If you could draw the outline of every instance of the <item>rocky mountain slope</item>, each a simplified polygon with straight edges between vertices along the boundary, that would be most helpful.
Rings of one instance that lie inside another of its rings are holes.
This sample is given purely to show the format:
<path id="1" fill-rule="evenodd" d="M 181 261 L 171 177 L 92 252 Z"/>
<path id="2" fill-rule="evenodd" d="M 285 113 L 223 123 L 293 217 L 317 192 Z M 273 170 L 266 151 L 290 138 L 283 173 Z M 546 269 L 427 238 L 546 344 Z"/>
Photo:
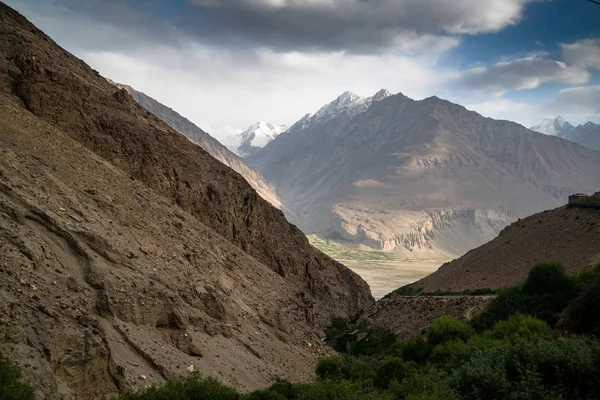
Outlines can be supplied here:
<path id="1" fill-rule="evenodd" d="M 143 93 L 136 90 L 130 86 L 108 81 L 112 83 L 116 86 L 127 91 L 136 102 L 170 126 L 193 142 L 197 144 L 218 160 L 243 176 L 246 180 L 258 193 L 262 197 L 276 207 L 281 209 L 281 202 L 277 195 L 275 188 L 265 180 L 263 176 L 255 171 L 250 167 L 239 157 L 211 136 L 184 117 L 179 114 L 175 111 Z"/>
<path id="2" fill-rule="evenodd" d="M 590 121 L 586 123 L 575 126 L 566 121 L 560 116 L 555 119 L 545 119 L 539 124 L 531 127 L 530 129 L 538 132 L 556 136 L 566 139 L 592 149 L 600 151 L 600 125 L 594 123 Z"/>
<path id="3" fill-rule="evenodd" d="M 263 121 L 259 121 L 251 126 L 243 132 L 232 136 L 224 143 L 232 151 L 244 158 L 255 154 L 266 145 L 287 129 L 287 125 L 278 125 Z"/>
<path id="4" fill-rule="evenodd" d="M 311 378 L 317 356 L 327 351 L 318 341 L 323 327 L 333 315 L 352 314 L 373 302 L 366 285 L 357 275 L 310 246 L 305 236 L 285 219 L 281 211 L 268 204 L 237 174 L 137 104 L 125 90 L 119 90 L 81 61 L 66 52 L 14 10 L 0 3 L 0 268 L 0 355 L 16 360 L 43 399 L 91 399 L 189 374 L 195 370 L 246 390 L 266 386 L 277 377 L 298 381 Z"/>
<path id="5" fill-rule="evenodd" d="M 359 102 L 349 94 L 344 94 L 313 116 L 305 117 L 247 161 L 276 186 L 289 218 L 307 233 L 316 233 L 381 250 L 394 252 L 402 258 L 453 258 L 495 237 L 501 229 L 519 217 L 565 204 L 567 195 L 581 191 L 593 191 L 600 186 L 600 154 L 562 139 L 533 132 L 515 123 L 486 118 L 463 107 L 435 97 L 415 101 L 401 94 L 390 96 L 381 91 L 371 102 Z"/>
<path id="6" fill-rule="evenodd" d="M 600 264 L 600 209 L 582 208 L 570 208 L 564 206 L 556 209 L 539 213 L 515 222 L 503 230 L 497 238 L 469 252 L 458 259 L 443 265 L 439 270 L 414 284 L 414 288 L 423 288 L 429 292 L 438 290 L 445 291 L 460 291 L 468 289 L 497 288 L 514 284 L 523 280 L 534 265 L 541 262 L 561 262 L 571 274 L 591 265 Z M 596 199 L 600 207 L 600 193 Z"/>

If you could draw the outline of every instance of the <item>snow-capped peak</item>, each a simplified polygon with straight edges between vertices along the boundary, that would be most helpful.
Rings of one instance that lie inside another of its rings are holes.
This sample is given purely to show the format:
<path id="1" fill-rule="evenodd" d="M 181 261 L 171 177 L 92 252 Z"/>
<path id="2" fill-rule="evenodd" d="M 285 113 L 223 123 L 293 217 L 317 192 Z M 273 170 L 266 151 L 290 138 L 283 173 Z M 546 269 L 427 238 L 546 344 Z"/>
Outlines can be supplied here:
<path id="1" fill-rule="evenodd" d="M 380 89 L 372 98 L 372 100 L 375 102 L 380 101 L 388 97 L 392 96 L 392 93 L 390 92 L 386 89 Z"/>
<path id="2" fill-rule="evenodd" d="M 374 96 L 365 98 L 361 97 L 350 91 L 344 92 L 333 101 L 325 105 L 315 113 L 311 120 L 315 121 L 316 120 L 321 121 L 333 118 L 343 111 L 351 110 L 359 106 L 364 105 L 368 108 L 373 102 L 380 101 L 392 95 L 387 89 L 380 89 Z"/>
<path id="3" fill-rule="evenodd" d="M 560 136 L 562 132 L 566 129 L 572 128 L 572 125 L 568 122 L 562 117 L 558 116 L 557 118 L 553 119 L 545 119 L 539 124 L 530 127 L 531 130 L 550 135 Z"/>
<path id="4" fill-rule="evenodd" d="M 232 136 L 227 140 L 226 144 L 228 148 L 237 154 L 243 157 L 250 155 L 270 142 L 287 129 L 287 126 L 274 124 L 264 121 L 258 121 L 243 132 Z"/>

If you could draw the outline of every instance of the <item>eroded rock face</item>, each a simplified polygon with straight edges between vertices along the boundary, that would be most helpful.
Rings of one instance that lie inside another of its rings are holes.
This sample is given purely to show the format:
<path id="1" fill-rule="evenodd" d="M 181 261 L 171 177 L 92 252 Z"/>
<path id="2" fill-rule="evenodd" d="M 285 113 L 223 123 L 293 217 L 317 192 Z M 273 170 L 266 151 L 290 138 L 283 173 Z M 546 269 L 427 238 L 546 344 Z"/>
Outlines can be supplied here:
<path id="1" fill-rule="evenodd" d="M 338 234 L 347 241 L 366 245 L 377 250 L 395 253 L 400 256 L 412 258 L 427 257 L 442 257 L 451 258 L 455 255 L 465 253 L 481 241 L 493 239 L 507 225 L 517 220 L 518 216 L 508 211 L 486 210 L 466 207 L 427 209 L 420 213 L 412 212 L 388 211 L 377 216 L 354 207 L 346 208 L 337 204 L 334 208 L 331 231 Z"/>
<path id="2" fill-rule="evenodd" d="M 92 398 L 188 375 L 191 370 L 213 376 L 245 391 L 266 386 L 277 377 L 298 381 L 312 378 L 316 357 L 329 351 L 318 344 L 317 335 L 332 315 L 352 314 L 373 301 L 366 284 L 355 274 L 309 246 L 301 232 L 285 220 L 281 212 L 267 203 L 238 175 L 141 108 L 125 91 L 118 91 L 85 64 L 71 56 L 10 8 L 0 4 L 0 231 L 0 353 L 17 361 L 37 388 L 40 399 Z"/>

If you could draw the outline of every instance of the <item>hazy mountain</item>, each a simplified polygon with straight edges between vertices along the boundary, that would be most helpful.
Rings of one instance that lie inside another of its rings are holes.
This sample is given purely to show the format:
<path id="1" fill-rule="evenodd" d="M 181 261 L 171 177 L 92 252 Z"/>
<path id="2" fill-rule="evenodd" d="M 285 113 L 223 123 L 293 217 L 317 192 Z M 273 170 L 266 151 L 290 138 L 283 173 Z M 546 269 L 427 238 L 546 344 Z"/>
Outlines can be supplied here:
<path id="1" fill-rule="evenodd" d="M 285 220 L 282 212 L 261 198 L 242 177 L 139 105 L 125 90 L 115 88 L 94 70 L 64 50 L 14 10 L 0 2 L 0 269 L 0 355 L 18 363 L 26 381 L 35 386 L 37 399 L 97 399 L 184 377 L 195 371 L 247 391 L 268 386 L 278 378 L 302 382 L 313 378 L 317 357 L 330 352 L 321 341 L 322 330 L 334 316 L 352 315 L 373 301 L 366 284 L 360 277 L 309 245 L 301 231 Z"/>
<path id="2" fill-rule="evenodd" d="M 582 145 L 595 150 L 600 150 L 600 125 L 590 122 L 576 126 L 574 126 L 559 116 L 555 119 L 545 119 L 539 124 L 531 127 L 530 129 L 539 132 L 560 137 Z"/>
<path id="3" fill-rule="evenodd" d="M 254 154 L 288 128 L 284 125 L 278 125 L 263 121 L 259 121 L 243 132 L 229 137 L 224 144 L 234 152 L 242 157 L 247 157 Z"/>
<path id="4" fill-rule="evenodd" d="M 109 81 L 119 88 L 125 89 L 141 106 L 158 117 L 174 129 L 185 136 L 191 141 L 200 146 L 219 161 L 231 168 L 243 176 L 246 180 L 259 194 L 259 195 L 279 209 L 281 206 L 281 202 L 274 187 L 269 183 L 265 179 L 262 175 L 251 168 L 243 160 L 228 149 L 217 140 L 175 111 L 143 93 L 134 89 L 130 86 Z"/>
<path id="5" fill-rule="evenodd" d="M 275 184 L 286 207 L 287 216 L 306 232 L 337 236 L 354 243 L 394 252 L 403 257 L 455 257 L 495 237 L 501 229 L 519 217 L 564 204 L 568 195 L 574 192 L 593 191 L 600 186 L 600 154 L 562 139 L 533 132 L 515 123 L 486 118 L 461 106 L 433 97 L 418 102 L 400 94 L 369 103 L 358 102 L 355 96 L 345 93 L 314 116 L 305 117 L 247 161 Z M 329 115 L 321 121 L 315 116 Z"/>

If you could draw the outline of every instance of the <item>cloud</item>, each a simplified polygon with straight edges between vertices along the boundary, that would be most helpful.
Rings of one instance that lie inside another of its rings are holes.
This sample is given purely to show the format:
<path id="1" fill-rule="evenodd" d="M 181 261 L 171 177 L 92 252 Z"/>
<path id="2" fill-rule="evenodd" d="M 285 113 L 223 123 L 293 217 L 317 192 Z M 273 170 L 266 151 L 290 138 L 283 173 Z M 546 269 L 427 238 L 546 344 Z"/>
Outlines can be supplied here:
<path id="1" fill-rule="evenodd" d="M 544 118 L 554 118 L 559 115 L 563 116 L 573 124 L 584 123 L 590 120 L 595 121 L 600 121 L 600 86 L 579 86 L 558 90 L 555 95 L 548 99 L 541 98 L 534 103 L 528 103 L 501 98 L 481 101 L 474 99 L 462 99 L 461 103 L 465 103 L 467 108 L 475 111 L 485 116 L 497 119 L 505 119 L 515 121 L 528 127 L 538 123 Z"/>
<path id="2" fill-rule="evenodd" d="M 448 35 L 473 34 L 498 31 L 508 26 L 517 24 L 523 17 L 525 5 L 532 0 L 491 0 L 483 2 L 479 0 L 445 1 L 432 0 L 191 0 L 200 12 L 189 17 L 185 30 L 199 37 L 223 37 L 224 35 L 275 49 L 340 50 L 363 53 L 377 52 L 383 49 L 396 49 L 399 44 L 428 35 L 444 41 Z M 197 15 L 202 15 L 202 24 L 192 24 Z"/>
<path id="3" fill-rule="evenodd" d="M 600 38 L 592 38 L 573 42 L 575 43 L 569 44 L 561 43 L 560 45 L 562 50 L 564 59 L 570 64 L 582 68 L 587 68 L 600 69 Z"/>
<path id="4" fill-rule="evenodd" d="M 600 117 L 600 85 L 595 86 L 587 86 L 567 88 L 558 91 L 554 98 L 547 107 L 554 115 L 560 113 L 566 117 L 569 116 L 592 118 Z"/>
<path id="5" fill-rule="evenodd" d="M 185 51 L 165 47 L 153 52 L 130 54 L 107 52 L 83 52 L 78 55 L 104 75 L 116 81 L 126 83 L 151 96 L 185 116 L 212 134 L 240 132 L 259 119 L 280 123 L 291 124 L 308 112 L 314 112 L 322 105 L 332 100 L 348 89 L 365 96 L 372 95 L 383 87 L 395 92 L 401 91 L 415 99 L 433 95 L 451 74 L 433 65 L 430 58 L 419 58 L 396 55 L 358 55 L 341 52 L 327 53 L 276 52 L 268 49 L 237 51 L 218 49 L 190 43 Z"/>
<path id="6" fill-rule="evenodd" d="M 16 6 L 39 16 L 39 22 L 60 15 L 67 26 L 57 28 L 66 33 L 79 32 L 67 38 L 72 43 L 94 43 L 96 47 L 107 51 L 109 47 L 134 49 L 142 45 L 163 44 L 184 45 L 183 37 L 209 45 L 236 47 L 268 48 L 278 51 L 344 51 L 352 53 L 371 54 L 383 51 L 406 52 L 447 49 L 457 45 L 460 35 L 493 32 L 518 23 L 523 17 L 526 4 L 536 0 L 459 0 L 455 1 L 419 0 L 171 0 L 167 3 L 155 0 L 147 0 L 143 2 L 116 0 L 8 0 Z M 83 28 L 90 19 L 102 24 L 103 29 L 96 31 L 89 29 L 72 30 L 73 24 L 79 24 L 78 28 Z M 115 29 L 128 31 L 131 35 L 116 41 Z"/>
<path id="7" fill-rule="evenodd" d="M 510 61 L 500 62 L 488 67 L 479 67 L 468 70 L 461 74 L 460 81 L 469 89 L 480 91 L 485 91 L 500 95 L 506 92 L 525 89 L 534 89 L 545 83 L 581 84 L 587 82 L 590 77 L 589 72 L 580 68 L 566 65 L 564 62 L 538 58 L 529 57 Z"/>
<path id="8" fill-rule="evenodd" d="M 499 98 L 478 103 L 465 104 L 465 107 L 470 110 L 476 111 L 484 116 L 496 119 L 514 121 L 522 124 L 525 126 L 531 126 L 534 124 L 539 122 L 539 110 L 538 105 L 525 103 L 506 99 Z"/>

